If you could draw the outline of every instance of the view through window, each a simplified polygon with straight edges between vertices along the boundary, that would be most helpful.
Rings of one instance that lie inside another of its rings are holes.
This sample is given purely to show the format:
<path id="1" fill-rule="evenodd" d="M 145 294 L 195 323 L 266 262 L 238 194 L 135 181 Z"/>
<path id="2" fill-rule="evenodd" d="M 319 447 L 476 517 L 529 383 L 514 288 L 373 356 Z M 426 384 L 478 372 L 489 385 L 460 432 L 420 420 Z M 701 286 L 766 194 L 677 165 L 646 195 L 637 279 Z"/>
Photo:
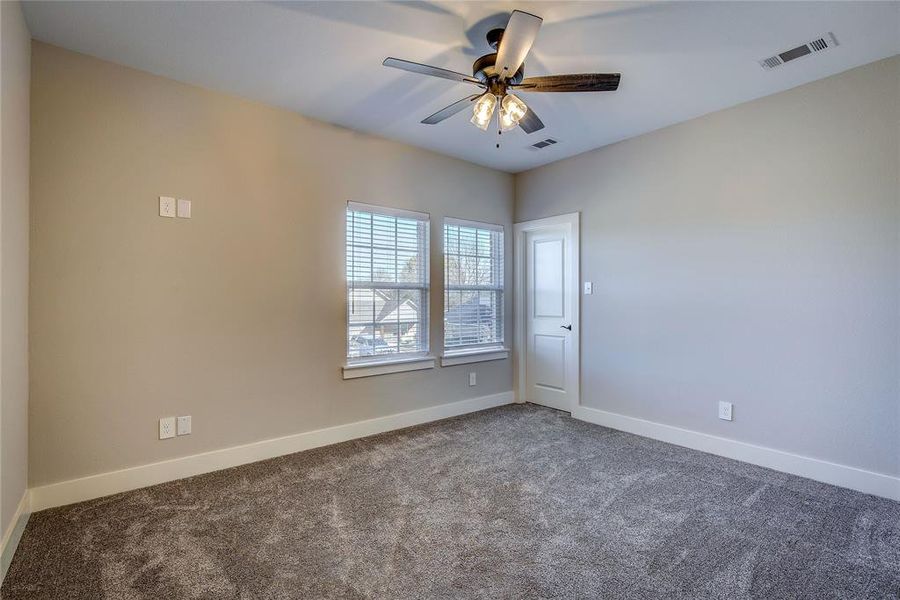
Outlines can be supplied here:
<path id="1" fill-rule="evenodd" d="M 348 202 L 346 222 L 346 267 L 348 300 L 347 355 L 350 360 L 397 357 L 407 354 L 428 352 L 428 271 L 429 215 L 426 214 Z"/>
<path id="2" fill-rule="evenodd" d="M 444 319 L 444 345 L 447 350 L 460 350 L 483 347 L 502 346 L 504 341 L 503 320 L 503 226 L 447 218 L 444 223 L 444 258 L 445 280 Z"/>

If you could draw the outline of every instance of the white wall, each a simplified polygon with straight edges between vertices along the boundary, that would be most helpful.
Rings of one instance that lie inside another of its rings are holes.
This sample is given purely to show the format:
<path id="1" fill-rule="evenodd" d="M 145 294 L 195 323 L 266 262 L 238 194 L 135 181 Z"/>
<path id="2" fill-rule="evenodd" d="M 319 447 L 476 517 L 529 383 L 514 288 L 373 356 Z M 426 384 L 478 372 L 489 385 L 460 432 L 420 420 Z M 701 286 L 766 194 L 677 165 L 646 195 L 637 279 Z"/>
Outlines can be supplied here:
<path id="1" fill-rule="evenodd" d="M 14 524 L 13 519 L 26 490 L 28 459 L 27 432 L 28 370 L 28 271 L 29 239 L 29 108 L 31 39 L 23 18 L 19 2 L 0 2 L 2 56 L 0 68 L 0 185 L 0 531 L 5 542 Z"/>
<path id="2" fill-rule="evenodd" d="M 900 472 L 900 295 L 900 58 L 896 57 L 517 175 L 516 221 L 581 210 L 581 278 L 594 281 L 594 295 L 582 298 L 582 403 L 587 406 L 892 475 Z M 718 421 L 715 410 L 719 399 L 734 402 L 734 422 Z"/>
<path id="3" fill-rule="evenodd" d="M 34 486 L 511 390 L 513 374 L 508 360 L 343 381 L 341 371 L 345 353 L 344 225 L 346 201 L 352 200 L 429 212 L 432 217 L 432 347 L 440 351 L 442 294 L 441 221 L 448 216 L 512 225 L 513 176 L 315 121 L 293 113 L 177 82 L 35 42 L 33 49 L 32 137 L 31 454 L 30 482 Z M 186 414 L 193 415 L 193 435 L 158 441 L 157 418 Z M 193 201 L 192 220 L 159 218 L 157 200 L 159 195 L 183 197 Z M 468 387 L 468 371 L 478 372 L 478 386 Z"/>

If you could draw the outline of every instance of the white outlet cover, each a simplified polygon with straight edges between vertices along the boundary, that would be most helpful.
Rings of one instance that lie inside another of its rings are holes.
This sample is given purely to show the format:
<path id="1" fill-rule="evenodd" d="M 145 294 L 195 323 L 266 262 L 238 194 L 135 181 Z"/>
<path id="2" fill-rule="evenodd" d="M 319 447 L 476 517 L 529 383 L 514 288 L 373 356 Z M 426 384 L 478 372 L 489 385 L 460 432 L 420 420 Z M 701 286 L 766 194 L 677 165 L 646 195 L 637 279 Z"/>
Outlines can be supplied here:
<path id="1" fill-rule="evenodd" d="M 187 435 L 191 434 L 191 416 L 179 416 L 177 419 L 177 430 L 176 432 L 178 436 Z"/>
<path id="2" fill-rule="evenodd" d="M 733 421 L 733 408 L 732 403 L 728 402 L 720 401 L 719 404 L 719 411 L 718 415 L 720 419 L 729 421 Z"/>
<path id="3" fill-rule="evenodd" d="M 589 281 L 585 281 L 583 285 L 583 291 L 584 295 L 592 295 L 592 282 Z"/>
<path id="4" fill-rule="evenodd" d="M 177 218 L 191 218 L 191 200 L 179 199 L 177 201 Z"/>
<path id="5" fill-rule="evenodd" d="M 159 439 L 165 439 L 174 438 L 176 434 L 176 417 L 168 417 L 159 419 Z"/>
<path id="6" fill-rule="evenodd" d="M 477 385 L 477 376 L 476 372 L 470 372 L 469 375 L 469 386 L 473 386 Z"/>
<path id="7" fill-rule="evenodd" d="M 161 217 L 176 218 L 176 199 L 171 197 L 159 196 L 159 214 Z"/>

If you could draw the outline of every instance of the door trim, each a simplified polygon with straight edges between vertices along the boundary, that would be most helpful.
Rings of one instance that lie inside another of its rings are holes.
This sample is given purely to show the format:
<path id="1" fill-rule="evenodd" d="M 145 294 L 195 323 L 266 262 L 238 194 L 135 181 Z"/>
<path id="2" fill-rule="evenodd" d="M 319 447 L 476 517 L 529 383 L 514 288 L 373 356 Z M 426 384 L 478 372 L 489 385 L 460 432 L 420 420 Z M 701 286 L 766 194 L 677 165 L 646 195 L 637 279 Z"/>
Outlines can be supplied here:
<path id="1" fill-rule="evenodd" d="M 569 269 L 567 273 L 573 299 L 572 346 L 577 351 L 577 358 L 575 362 L 575 378 L 572 397 L 576 400 L 570 408 L 573 413 L 581 404 L 580 383 L 581 347 L 580 342 L 580 307 L 581 303 L 580 288 L 580 213 L 576 212 L 523 222 L 514 224 L 514 341 L 516 396 L 516 402 L 525 402 L 524 393 L 526 386 L 526 354 L 525 349 L 526 313 L 524 309 L 525 289 L 525 243 L 526 233 L 550 227 L 565 227 L 571 241 L 568 260 Z"/>

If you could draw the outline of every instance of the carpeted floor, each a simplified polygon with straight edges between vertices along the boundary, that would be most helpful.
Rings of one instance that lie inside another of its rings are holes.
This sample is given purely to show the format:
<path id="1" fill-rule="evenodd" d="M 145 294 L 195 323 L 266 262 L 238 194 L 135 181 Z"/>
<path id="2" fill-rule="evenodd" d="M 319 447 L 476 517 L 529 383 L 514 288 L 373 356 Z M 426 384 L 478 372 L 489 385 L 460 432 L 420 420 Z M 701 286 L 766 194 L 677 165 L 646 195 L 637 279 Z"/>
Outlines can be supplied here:
<path id="1" fill-rule="evenodd" d="M 32 515 L 2 589 L 2 600 L 67 599 L 143 599 L 494 598 L 724 599 L 753 598 L 897 598 L 900 587 L 900 504 L 572 420 L 563 413 L 529 405 L 514 405 L 43 512 Z"/>

